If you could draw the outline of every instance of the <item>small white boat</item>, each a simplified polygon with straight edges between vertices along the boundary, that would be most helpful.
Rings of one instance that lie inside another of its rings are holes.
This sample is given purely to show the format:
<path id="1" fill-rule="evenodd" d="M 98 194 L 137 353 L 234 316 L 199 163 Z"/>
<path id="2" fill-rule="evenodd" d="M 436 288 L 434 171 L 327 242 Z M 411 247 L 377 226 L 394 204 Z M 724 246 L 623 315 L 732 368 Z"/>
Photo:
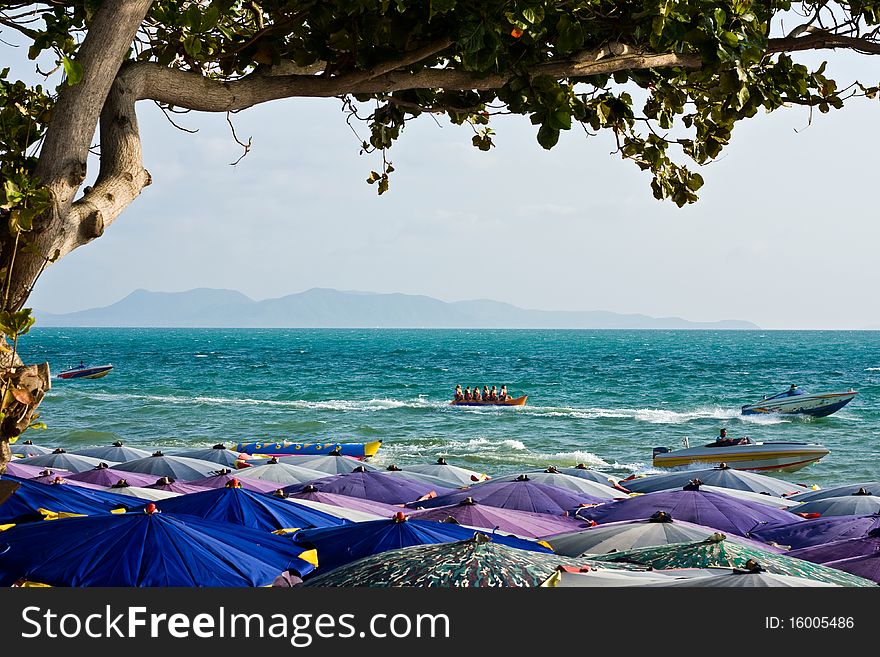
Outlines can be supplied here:
<path id="1" fill-rule="evenodd" d="M 806 393 L 793 384 L 788 390 L 755 403 L 742 406 L 742 414 L 746 415 L 779 413 L 780 414 L 802 414 L 814 417 L 823 417 L 831 414 L 842 408 L 856 396 L 857 392 L 851 389 L 845 392 L 837 392 L 810 394 Z"/>
<path id="2" fill-rule="evenodd" d="M 748 437 L 726 441 L 732 444 L 717 441 L 696 447 L 689 447 L 686 442 L 683 449 L 674 450 L 664 447 L 655 447 L 653 451 L 653 467 L 685 469 L 695 464 L 703 466 L 710 465 L 718 466 L 723 463 L 733 469 L 753 471 L 776 471 L 793 472 L 818 461 L 831 452 L 827 448 L 819 444 L 795 442 L 753 442 Z"/>

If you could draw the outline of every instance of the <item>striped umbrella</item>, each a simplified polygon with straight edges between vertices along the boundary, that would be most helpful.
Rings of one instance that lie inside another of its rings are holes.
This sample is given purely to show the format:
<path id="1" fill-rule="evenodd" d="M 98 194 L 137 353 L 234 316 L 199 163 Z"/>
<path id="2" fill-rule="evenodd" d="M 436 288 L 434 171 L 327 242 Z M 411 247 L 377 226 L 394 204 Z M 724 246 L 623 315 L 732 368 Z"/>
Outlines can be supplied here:
<path id="1" fill-rule="evenodd" d="M 596 562 L 620 562 L 635 563 L 656 569 L 726 567 L 750 569 L 756 563 L 769 573 L 801 577 L 829 583 L 855 587 L 876 586 L 872 581 L 838 570 L 799 559 L 765 550 L 726 541 L 726 536 L 719 532 L 702 541 L 636 549 L 592 557 Z"/>
<path id="2" fill-rule="evenodd" d="M 545 553 L 530 552 L 500 544 L 481 533 L 476 533 L 473 537 L 455 542 L 419 545 L 386 551 L 351 562 L 326 573 L 313 576 L 304 583 L 304 587 L 537 587 L 560 565 L 573 565 L 582 563 L 567 558 Z"/>

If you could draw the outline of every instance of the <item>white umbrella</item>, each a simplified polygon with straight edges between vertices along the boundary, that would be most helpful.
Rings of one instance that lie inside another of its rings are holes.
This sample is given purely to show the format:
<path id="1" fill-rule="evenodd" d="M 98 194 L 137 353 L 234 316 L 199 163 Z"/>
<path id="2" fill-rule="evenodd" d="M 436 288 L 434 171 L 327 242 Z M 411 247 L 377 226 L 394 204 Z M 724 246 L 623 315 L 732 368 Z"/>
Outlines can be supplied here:
<path id="1" fill-rule="evenodd" d="M 276 457 L 266 459 L 256 459 L 251 462 L 253 466 L 238 470 L 236 476 L 240 479 L 258 479 L 276 482 L 281 487 L 296 484 L 307 483 L 319 479 L 327 477 L 325 472 L 281 462 Z"/>

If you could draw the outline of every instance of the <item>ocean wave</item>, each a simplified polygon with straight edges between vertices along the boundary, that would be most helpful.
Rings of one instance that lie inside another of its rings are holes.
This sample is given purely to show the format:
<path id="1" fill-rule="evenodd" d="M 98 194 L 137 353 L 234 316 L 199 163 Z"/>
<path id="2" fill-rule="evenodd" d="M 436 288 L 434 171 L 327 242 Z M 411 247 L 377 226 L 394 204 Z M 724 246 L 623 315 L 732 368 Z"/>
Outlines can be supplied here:
<path id="1" fill-rule="evenodd" d="M 740 410 L 715 406 L 708 407 L 700 407 L 690 411 L 675 411 L 664 409 L 638 408 L 593 408 L 557 407 L 524 407 L 523 411 L 545 417 L 572 417 L 582 419 L 599 419 L 608 418 L 633 419 L 652 424 L 681 424 L 700 419 L 711 419 L 726 420 L 742 416 Z"/>
<path id="2" fill-rule="evenodd" d="M 864 372 L 865 371 L 880 371 L 880 367 L 868 367 L 870 368 L 865 368 Z"/>

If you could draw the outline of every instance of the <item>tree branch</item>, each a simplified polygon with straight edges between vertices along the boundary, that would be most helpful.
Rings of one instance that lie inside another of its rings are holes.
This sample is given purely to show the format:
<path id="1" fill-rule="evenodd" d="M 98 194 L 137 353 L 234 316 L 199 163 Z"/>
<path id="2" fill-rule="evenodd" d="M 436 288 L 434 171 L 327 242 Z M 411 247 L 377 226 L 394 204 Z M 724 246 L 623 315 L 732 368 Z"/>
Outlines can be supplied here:
<path id="1" fill-rule="evenodd" d="M 813 30 L 806 36 L 772 38 L 768 40 L 768 53 L 776 53 L 823 49 L 834 49 L 839 48 L 851 50 L 865 54 L 880 54 L 880 43 L 862 38 L 839 35 L 823 30 Z"/>

